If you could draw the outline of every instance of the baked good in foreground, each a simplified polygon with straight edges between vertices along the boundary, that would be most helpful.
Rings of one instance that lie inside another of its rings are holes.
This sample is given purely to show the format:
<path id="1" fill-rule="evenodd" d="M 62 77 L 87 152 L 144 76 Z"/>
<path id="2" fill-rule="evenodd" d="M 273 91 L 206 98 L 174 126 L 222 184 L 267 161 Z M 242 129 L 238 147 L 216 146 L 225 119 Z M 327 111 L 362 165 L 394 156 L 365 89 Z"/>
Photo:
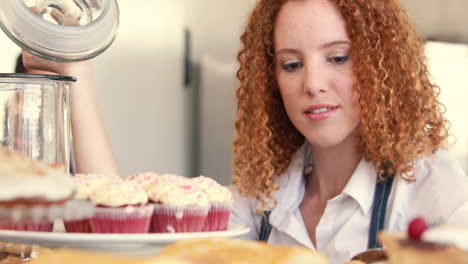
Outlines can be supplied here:
<path id="1" fill-rule="evenodd" d="M 217 263 L 230 264 L 242 264 L 246 263 L 259 264 L 325 264 L 330 263 L 327 257 L 319 252 L 300 247 L 289 247 L 270 245 L 264 242 L 251 241 L 247 240 L 222 238 L 202 238 L 200 239 L 190 239 L 177 242 L 162 249 L 159 256 L 177 257 L 195 264 Z"/>
<path id="2" fill-rule="evenodd" d="M 383 232 L 379 234 L 379 239 L 386 249 L 390 264 L 430 264 L 434 263 L 455 264 L 464 264 L 468 263 L 468 233 L 468 227 L 442 226 L 430 228 L 426 231 L 418 238 L 413 238 L 405 232 Z"/>
<path id="3" fill-rule="evenodd" d="M 61 217 L 63 213 L 66 203 L 72 196 L 75 189 L 75 184 L 72 178 L 67 174 L 62 166 L 56 164 L 52 165 L 37 160 L 33 160 L 26 156 L 18 152 L 11 151 L 4 149 L 0 149 L 0 185 L 3 189 L 0 193 L 0 229 L 31 231 L 52 231 L 54 219 Z"/>
<path id="4" fill-rule="evenodd" d="M 191 264 L 191 263 L 183 260 L 171 257 L 125 257 L 112 255 L 108 253 L 102 253 L 73 249 L 58 249 L 56 250 L 51 250 L 44 252 L 40 252 L 37 258 L 32 259 L 27 264 L 99 264 Z"/>
<path id="5" fill-rule="evenodd" d="M 193 239 L 180 241 L 165 247 L 158 256 L 150 257 L 125 257 L 112 255 L 108 253 L 99 253 L 90 251 L 71 249 L 60 249 L 43 251 L 39 253 L 37 258 L 32 259 L 31 264 L 101 264 L 248 264 L 330 264 L 329 260 L 321 253 L 304 248 L 298 247 L 289 247 L 269 245 L 263 242 L 252 241 L 223 238 L 206 238 L 202 239 Z"/>

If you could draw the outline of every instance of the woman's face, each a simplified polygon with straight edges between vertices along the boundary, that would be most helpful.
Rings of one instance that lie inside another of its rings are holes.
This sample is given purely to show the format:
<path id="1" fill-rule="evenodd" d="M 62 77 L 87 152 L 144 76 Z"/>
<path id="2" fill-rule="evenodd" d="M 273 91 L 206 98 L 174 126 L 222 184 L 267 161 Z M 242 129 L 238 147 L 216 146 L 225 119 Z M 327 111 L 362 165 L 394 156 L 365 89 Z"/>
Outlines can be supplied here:
<path id="1" fill-rule="evenodd" d="M 336 146 L 356 133 L 360 120 L 360 112 L 358 102 L 358 94 L 353 90 L 354 80 L 351 57 L 349 59 L 350 41 L 347 35 L 345 22 L 337 7 L 330 0 L 302 0 L 300 1 L 290 1 L 284 4 L 278 15 L 274 32 L 275 58 L 275 67 L 276 77 L 287 114 L 294 125 L 315 147 L 326 148 Z"/>

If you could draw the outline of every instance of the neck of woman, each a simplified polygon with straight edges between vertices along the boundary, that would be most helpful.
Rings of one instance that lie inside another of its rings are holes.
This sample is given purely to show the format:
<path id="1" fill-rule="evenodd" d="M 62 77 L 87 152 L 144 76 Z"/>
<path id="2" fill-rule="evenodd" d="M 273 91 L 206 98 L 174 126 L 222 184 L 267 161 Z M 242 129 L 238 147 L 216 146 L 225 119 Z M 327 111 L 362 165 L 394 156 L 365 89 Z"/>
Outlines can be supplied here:
<path id="1" fill-rule="evenodd" d="M 312 173 L 306 176 L 306 195 L 317 195 L 320 200 L 326 201 L 338 195 L 342 192 L 352 176 L 362 157 L 358 149 L 359 139 L 354 133 L 338 145 L 331 147 L 323 148 L 312 146 L 312 158 L 314 166 L 313 167 Z"/>

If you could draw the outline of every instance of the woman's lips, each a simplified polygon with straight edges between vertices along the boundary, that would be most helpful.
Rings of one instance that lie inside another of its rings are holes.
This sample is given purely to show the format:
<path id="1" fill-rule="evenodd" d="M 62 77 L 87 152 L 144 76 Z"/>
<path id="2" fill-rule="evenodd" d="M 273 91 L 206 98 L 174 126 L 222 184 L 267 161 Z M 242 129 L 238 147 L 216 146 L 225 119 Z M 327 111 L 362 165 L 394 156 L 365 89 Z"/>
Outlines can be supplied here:
<path id="1" fill-rule="evenodd" d="M 315 121 L 318 121 L 327 119 L 331 116 L 337 111 L 339 107 L 338 106 L 324 105 L 319 105 L 317 106 L 313 106 L 308 108 L 304 113 L 308 119 Z"/>

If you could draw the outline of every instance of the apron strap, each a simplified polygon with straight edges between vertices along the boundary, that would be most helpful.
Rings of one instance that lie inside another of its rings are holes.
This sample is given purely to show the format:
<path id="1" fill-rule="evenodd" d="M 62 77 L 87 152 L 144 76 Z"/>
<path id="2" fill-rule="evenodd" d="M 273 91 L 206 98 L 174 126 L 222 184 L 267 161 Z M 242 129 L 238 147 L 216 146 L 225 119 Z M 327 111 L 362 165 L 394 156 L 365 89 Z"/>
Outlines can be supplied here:
<path id="1" fill-rule="evenodd" d="M 376 182 L 372 208 L 372 213 L 369 232 L 368 249 L 378 248 L 382 246 L 380 246 L 377 240 L 377 236 L 378 232 L 384 229 L 385 220 L 386 216 L 386 210 L 389 196 L 392 188 L 393 178 L 386 174 L 385 175 L 385 180 Z"/>
<path id="2" fill-rule="evenodd" d="M 270 225 L 269 219 L 271 212 L 272 211 L 265 211 L 262 217 L 260 231 L 258 241 L 262 241 L 267 242 L 271 232 L 272 228 L 271 223 Z"/>

